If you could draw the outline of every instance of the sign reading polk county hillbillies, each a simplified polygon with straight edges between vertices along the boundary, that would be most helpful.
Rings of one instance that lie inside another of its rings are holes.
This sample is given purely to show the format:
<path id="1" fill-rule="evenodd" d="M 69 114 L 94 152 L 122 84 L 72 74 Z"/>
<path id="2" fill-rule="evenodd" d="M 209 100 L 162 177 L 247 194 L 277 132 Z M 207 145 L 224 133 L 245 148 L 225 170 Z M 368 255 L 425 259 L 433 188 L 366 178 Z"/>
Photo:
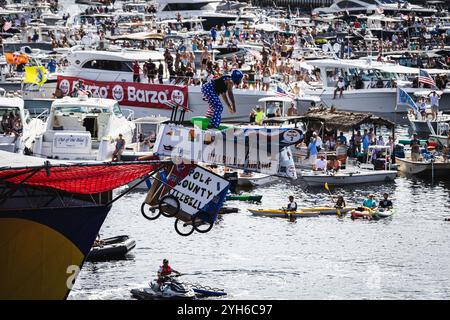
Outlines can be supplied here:
<path id="1" fill-rule="evenodd" d="M 295 179 L 296 173 L 293 156 L 289 146 L 298 143 L 303 137 L 301 131 L 296 129 L 244 128 L 232 128 L 225 130 L 202 130 L 198 128 L 189 128 L 172 124 L 161 125 L 154 148 L 157 155 L 171 157 L 173 161 L 186 161 L 194 163 L 202 162 L 209 164 L 216 164 L 244 170 Z"/>

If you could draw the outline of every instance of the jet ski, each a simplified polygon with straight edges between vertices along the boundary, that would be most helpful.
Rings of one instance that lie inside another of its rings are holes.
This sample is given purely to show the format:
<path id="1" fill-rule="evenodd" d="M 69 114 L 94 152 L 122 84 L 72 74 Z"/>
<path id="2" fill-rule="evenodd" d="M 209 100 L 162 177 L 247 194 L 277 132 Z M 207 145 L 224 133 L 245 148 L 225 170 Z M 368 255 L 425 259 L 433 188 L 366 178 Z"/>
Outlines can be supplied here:
<path id="1" fill-rule="evenodd" d="M 164 282 L 160 285 L 156 282 L 151 282 L 147 288 L 136 289 L 132 289 L 131 293 L 133 297 L 139 300 L 178 300 L 176 299 L 186 300 L 195 299 L 196 295 L 195 291 L 188 285 L 182 283 L 176 280 L 174 276 L 166 278 Z"/>

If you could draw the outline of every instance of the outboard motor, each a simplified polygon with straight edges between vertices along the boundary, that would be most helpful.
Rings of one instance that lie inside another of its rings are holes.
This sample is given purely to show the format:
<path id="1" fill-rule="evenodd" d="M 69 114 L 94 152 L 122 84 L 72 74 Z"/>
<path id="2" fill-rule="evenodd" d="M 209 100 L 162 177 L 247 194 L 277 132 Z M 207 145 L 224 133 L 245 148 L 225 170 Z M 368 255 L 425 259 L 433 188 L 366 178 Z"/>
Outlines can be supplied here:
<path id="1" fill-rule="evenodd" d="M 230 184 L 229 189 L 231 193 L 236 193 L 237 191 L 238 175 L 238 173 L 236 172 L 228 172 L 224 173 L 224 178 L 230 182 Z"/>

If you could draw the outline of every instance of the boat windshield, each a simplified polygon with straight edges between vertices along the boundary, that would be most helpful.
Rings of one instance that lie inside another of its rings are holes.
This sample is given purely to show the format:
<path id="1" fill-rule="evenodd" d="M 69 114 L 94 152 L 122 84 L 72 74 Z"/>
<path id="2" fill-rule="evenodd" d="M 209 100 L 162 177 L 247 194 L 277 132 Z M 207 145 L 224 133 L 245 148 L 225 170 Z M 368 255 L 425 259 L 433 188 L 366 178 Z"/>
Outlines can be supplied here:
<path id="1" fill-rule="evenodd" d="M 95 106 L 81 106 L 74 105 L 70 106 L 59 106 L 55 107 L 55 111 L 62 113 L 63 115 L 67 115 L 77 113 L 86 113 L 95 114 L 106 113 L 110 113 L 110 112 L 109 108 Z"/>

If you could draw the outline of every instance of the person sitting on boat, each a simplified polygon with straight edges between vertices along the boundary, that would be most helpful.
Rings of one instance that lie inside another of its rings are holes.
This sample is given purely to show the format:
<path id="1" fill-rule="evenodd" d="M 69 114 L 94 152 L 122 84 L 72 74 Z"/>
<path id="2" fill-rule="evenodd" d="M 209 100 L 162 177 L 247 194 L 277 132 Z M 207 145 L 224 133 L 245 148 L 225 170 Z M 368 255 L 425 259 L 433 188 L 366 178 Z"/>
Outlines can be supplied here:
<path id="1" fill-rule="evenodd" d="M 288 110 L 288 114 L 286 115 L 291 116 L 297 116 L 298 114 L 297 109 L 294 104 L 295 103 L 291 103 L 291 105 Z"/>
<path id="2" fill-rule="evenodd" d="M 239 70 L 233 70 L 232 75 L 226 75 L 211 81 L 203 85 L 201 89 L 203 95 L 209 106 L 206 116 L 211 119 L 209 125 L 212 128 L 218 128 L 221 122 L 223 107 L 220 97 L 224 100 L 228 107 L 230 113 L 235 113 L 236 109 L 233 91 L 233 85 L 239 85 L 243 77 L 243 73 Z"/>
<path id="3" fill-rule="evenodd" d="M 6 135 L 10 133 L 11 131 L 10 123 L 8 117 L 7 113 L 4 113 L 1 120 L 1 129 L 3 133 L 4 134 Z"/>
<path id="4" fill-rule="evenodd" d="M 323 154 L 321 154 L 319 158 L 320 159 L 317 159 L 313 168 L 313 170 L 320 171 L 325 171 L 327 168 L 327 162 Z"/>
<path id="5" fill-rule="evenodd" d="M 115 150 L 113 153 L 113 159 L 117 158 L 116 159 L 117 161 L 121 161 L 121 155 L 122 155 L 125 148 L 125 141 L 122 134 L 119 134 L 118 139 L 116 139 L 116 143 Z"/>
<path id="6" fill-rule="evenodd" d="M 163 261 L 163 265 L 161 266 L 160 267 L 157 273 L 157 283 L 160 285 L 164 282 L 167 277 L 168 277 L 173 273 L 178 274 L 176 275 L 181 275 L 181 273 L 171 268 L 167 259 L 164 259 Z"/>
<path id="7" fill-rule="evenodd" d="M 388 193 L 384 193 L 383 195 L 383 199 L 379 202 L 379 207 L 385 210 L 388 210 L 393 208 L 393 204 L 391 200 L 388 199 L 389 195 Z"/>
<path id="8" fill-rule="evenodd" d="M 297 204 L 294 200 L 294 197 L 293 196 L 289 196 L 289 202 L 287 206 L 286 211 L 297 211 Z"/>
<path id="9" fill-rule="evenodd" d="M 338 172 L 341 167 L 341 163 L 337 158 L 333 156 L 328 162 L 327 165 L 327 170 L 333 172 Z"/>
<path id="10" fill-rule="evenodd" d="M 342 209 L 346 207 L 346 203 L 343 196 L 341 195 L 339 195 L 337 200 L 335 204 L 335 208 Z"/>
<path id="11" fill-rule="evenodd" d="M 414 161 L 419 161 L 420 157 L 420 140 L 418 139 L 416 133 L 415 135 L 414 133 L 413 138 L 410 142 L 411 150 L 411 160 Z"/>
<path id="12" fill-rule="evenodd" d="M 344 89 L 345 87 L 345 82 L 343 77 L 341 76 L 339 76 L 338 83 L 337 81 L 336 87 L 334 91 L 334 94 L 333 99 L 336 99 L 336 95 L 338 91 L 340 93 L 339 98 L 342 98 Z"/>

